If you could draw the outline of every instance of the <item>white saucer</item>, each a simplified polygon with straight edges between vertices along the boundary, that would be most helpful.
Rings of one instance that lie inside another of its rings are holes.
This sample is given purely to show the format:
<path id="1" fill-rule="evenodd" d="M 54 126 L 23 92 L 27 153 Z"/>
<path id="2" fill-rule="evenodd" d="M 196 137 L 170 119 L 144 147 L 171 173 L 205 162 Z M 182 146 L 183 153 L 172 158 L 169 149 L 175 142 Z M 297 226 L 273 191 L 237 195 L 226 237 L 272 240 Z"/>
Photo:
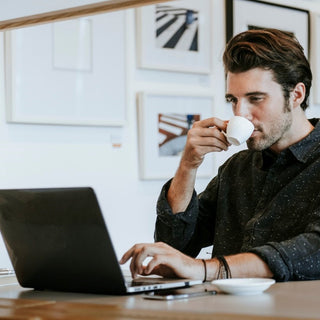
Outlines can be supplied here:
<path id="1" fill-rule="evenodd" d="M 260 294 L 274 284 L 276 280 L 264 278 L 236 278 L 232 279 L 227 279 L 215 280 L 211 282 L 220 290 L 227 293 L 238 295 L 247 295 Z"/>

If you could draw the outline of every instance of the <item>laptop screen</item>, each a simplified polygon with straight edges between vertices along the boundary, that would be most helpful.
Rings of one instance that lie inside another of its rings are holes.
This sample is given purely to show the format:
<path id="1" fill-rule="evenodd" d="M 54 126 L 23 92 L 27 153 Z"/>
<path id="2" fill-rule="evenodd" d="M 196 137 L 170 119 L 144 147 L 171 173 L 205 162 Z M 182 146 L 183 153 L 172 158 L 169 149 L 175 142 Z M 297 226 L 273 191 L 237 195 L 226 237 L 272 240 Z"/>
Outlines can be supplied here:
<path id="1" fill-rule="evenodd" d="M 94 191 L 90 188 L 64 188 L 56 189 L 0 190 L 0 229 L 18 280 L 21 286 L 39 289 L 49 289 L 67 291 L 124 293 L 125 285 L 113 246 L 99 207 Z"/>

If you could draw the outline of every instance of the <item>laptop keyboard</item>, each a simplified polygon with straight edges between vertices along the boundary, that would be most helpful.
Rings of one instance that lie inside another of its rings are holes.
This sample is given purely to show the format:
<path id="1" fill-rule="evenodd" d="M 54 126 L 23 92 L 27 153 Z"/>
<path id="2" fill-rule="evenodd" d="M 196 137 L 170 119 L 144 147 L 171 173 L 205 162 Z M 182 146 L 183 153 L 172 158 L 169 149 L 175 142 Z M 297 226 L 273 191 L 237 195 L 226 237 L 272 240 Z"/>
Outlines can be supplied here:
<path id="1" fill-rule="evenodd" d="M 158 284 L 162 282 L 163 280 L 160 278 L 144 278 L 146 277 L 134 279 L 127 277 L 125 277 L 126 282 L 128 286 L 142 286 L 147 285 Z"/>

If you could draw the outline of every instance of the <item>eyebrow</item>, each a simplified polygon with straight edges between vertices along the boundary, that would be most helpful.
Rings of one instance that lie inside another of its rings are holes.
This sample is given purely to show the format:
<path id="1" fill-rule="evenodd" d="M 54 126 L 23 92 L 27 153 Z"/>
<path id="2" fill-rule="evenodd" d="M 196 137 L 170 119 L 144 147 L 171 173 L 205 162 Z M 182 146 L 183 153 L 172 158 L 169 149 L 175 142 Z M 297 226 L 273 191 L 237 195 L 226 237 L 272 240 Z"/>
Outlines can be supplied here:
<path id="1" fill-rule="evenodd" d="M 254 92 L 249 92 L 245 94 L 246 97 L 254 95 L 259 95 L 268 96 L 268 93 L 259 91 L 252 91 Z M 236 97 L 232 94 L 227 93 L 225 96 L 226 99 Z"/>
<path id="2" fill-rule="evenodd" d="M 256 95 L 260 95 L 267 96 L 268 94 L 269 93 L 259 91 L 252 91 L 254 92 L 249 92 L 244 95 L 247 96 Z"/>

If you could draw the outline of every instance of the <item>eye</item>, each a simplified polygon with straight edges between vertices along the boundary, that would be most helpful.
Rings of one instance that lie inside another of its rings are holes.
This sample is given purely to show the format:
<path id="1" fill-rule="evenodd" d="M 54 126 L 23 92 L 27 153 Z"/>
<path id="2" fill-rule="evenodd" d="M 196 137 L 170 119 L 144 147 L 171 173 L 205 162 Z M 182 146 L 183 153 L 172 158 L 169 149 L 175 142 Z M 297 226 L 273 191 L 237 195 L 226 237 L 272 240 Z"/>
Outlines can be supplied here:
<path id="1" fill-rule="evenodd" d="M 226 96 L 226 101 L 227 103 L 236 104 L 237 103 L 237 99 L 235 97 L 229 96 L 227 98 Z"/>
<path id="2" fill-rule="evenodd" d="M 249 101 L 250 99 L 250 102 L 254 104 L 257 103 L 261 102 L 263 99 L 263 97 L 261 96 L 250 96 Z"/>

